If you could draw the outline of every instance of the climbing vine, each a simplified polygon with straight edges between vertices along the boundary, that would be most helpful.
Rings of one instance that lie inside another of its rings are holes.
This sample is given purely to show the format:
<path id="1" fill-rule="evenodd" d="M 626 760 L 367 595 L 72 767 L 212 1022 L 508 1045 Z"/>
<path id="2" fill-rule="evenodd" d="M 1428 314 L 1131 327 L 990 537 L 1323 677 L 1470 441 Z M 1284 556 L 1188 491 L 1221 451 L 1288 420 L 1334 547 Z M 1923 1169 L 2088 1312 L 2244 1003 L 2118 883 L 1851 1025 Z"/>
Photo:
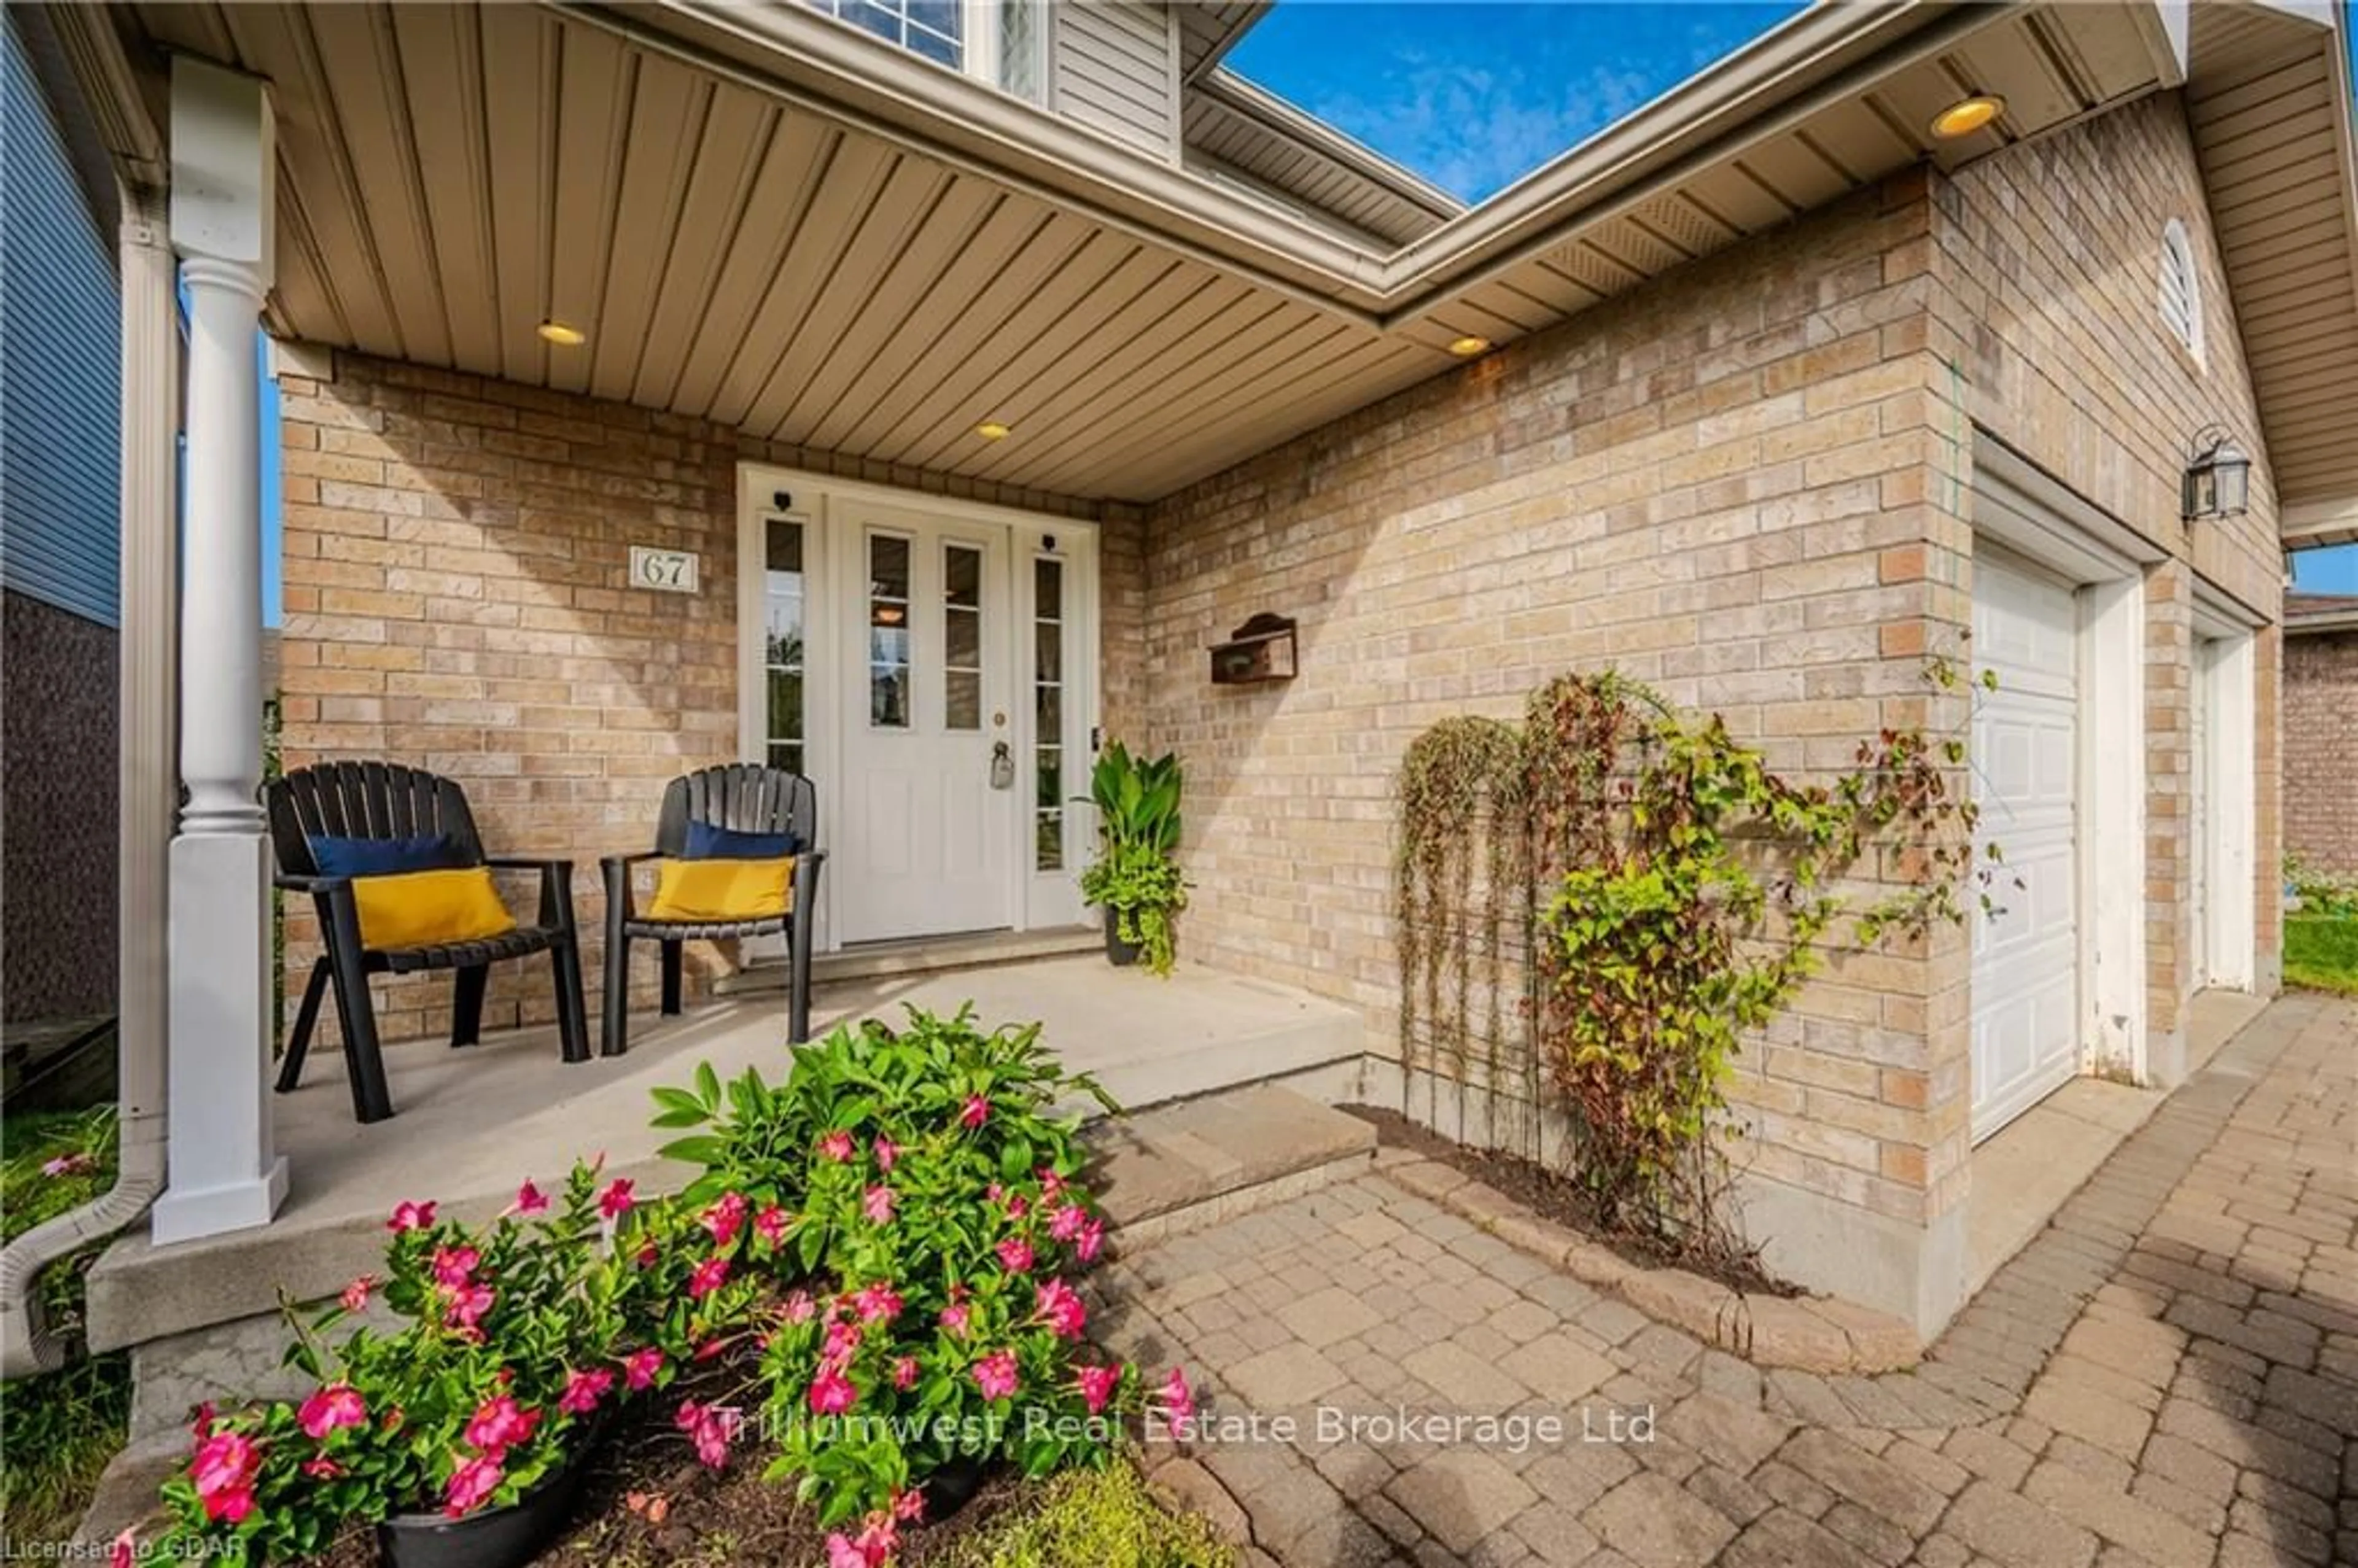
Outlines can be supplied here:
<path id="1" fill-rule="evenodd" d="M 1971 871 L 1974 806 L 1952 787 L 1963 747 L 1894 728 L 1858 743 L 1851 770 L 1825 783 L 1790 784 L 1715 717 L 1691 721 L 1649 688 L 1610 672 L 1559 677 L 1531 695 L 1520 727 L 1484 719 L 1445 719 L 1411 744 L 1401 774 L 1402 849 L 1397 881 L 1404 1053 L 1433 1095 L 1444 1076 L 1465 1086 L 1476 1043 L 1494 1121 L 1511 1044 L 1524 1069 L 1526 1104 L 1538 1105 L 1542 1073 L 1571 1123 L 1570 1167 L 1604 1224 L 1708 1246 L 1725 1240 L 1712 1209 L 1715 1130 L 1725 1126 L 1726 1089 L 1743 1038 L 1783 1011 L 1837 940 L 1863 948 L 1963 918 L 1957 891 Z M 1849 885 L 1844 880 L 1874 857 L 1888 857 L 1887 880 Z M 1958 676 L 1943 660 L 1926 671 L 1935 687 L 1955 689 Z M 1511 1042 L 1510 1016 L 1530 1033 Z"/>

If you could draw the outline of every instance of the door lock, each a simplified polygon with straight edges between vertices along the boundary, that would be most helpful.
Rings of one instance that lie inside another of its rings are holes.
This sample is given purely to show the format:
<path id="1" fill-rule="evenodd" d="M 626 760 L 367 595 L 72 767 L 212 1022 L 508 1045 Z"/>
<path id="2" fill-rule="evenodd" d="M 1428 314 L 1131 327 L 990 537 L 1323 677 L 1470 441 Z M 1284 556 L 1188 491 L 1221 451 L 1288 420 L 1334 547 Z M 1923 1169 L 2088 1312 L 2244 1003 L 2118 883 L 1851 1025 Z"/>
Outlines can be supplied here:
<path id="1" fill-rule="evenodd" d="M 997 790 L 1005 790 L 1013 787 L 1015 769 L 1008 743 L 1002 741 L 995 743 L 991 756 L 990 778 L 990 787 Z"/>

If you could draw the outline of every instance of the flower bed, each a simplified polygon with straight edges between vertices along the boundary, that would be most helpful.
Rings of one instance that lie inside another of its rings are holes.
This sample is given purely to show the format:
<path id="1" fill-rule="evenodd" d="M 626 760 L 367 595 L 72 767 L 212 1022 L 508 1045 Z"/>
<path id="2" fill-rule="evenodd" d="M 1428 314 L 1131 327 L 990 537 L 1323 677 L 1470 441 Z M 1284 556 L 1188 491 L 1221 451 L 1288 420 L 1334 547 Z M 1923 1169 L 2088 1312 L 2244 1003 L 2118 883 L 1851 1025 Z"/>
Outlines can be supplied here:
<path id="1" fill-rule="evenodd" d="M 166 1547 L 276 1562 L 338 1550 L 380 1520 L 431 1509 L 458 1521 L 514 1506 L 577 1464 L 611 1410 L 644 1431 L 649 1406 L 714 1471 L 750 1453 L 810 1511 L 832 1568 L 880 1568 L 936 1505 L 997 1465 L 1033 1477 L 1069 1466 L 1106 1466 L 1150 1399 L 1183 1415 L 1191 1399 L 1176 1369 L 1153 1387 L 1137 1367 L 1091 1356 L 1076 1275 L 1102 1248 L 1105 1223 L 1079 1184 L 1076 1121 L 1052 1108 L 1097 1086 L 1065 1073 L 1030 1029 L 979 1030 L 966 1011 L 947 1020 L 914 1011 L 903 1032 L 867 1022 L 799 1051 L 783 1084 L 750 1073 L 725 1085 L 706 1065 L 689 1087 L 656 1090 L 657 1123 L 687 1133 L 665 1152 L 701 1169 L 678 1195 L 649 1201 L 586 1162 L 553 1194 L 525 1180 L 510 1209 L 487 1227 L 459 1227 L 420 1199 L 395 1207 L 383 1278 L 355 1280 L 339 1304 L 299 1329 L 294 1359 L 318 1381 L 308 1397 L 200 1415 L 191 1465 L 165 1490 L 175 1520 Z M 402 1324 L 391 1334 L 345 1329 L 342 1318 L 378 1293 Z"/>

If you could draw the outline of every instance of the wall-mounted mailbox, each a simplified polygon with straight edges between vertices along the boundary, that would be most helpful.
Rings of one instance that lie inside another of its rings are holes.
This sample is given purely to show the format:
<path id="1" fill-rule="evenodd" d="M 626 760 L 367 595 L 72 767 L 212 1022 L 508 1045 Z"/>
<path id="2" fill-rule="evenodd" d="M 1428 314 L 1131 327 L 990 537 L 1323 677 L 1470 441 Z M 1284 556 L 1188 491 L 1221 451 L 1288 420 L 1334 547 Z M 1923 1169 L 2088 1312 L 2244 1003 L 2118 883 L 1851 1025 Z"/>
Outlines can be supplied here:
<path id="1" fill-rule="evenodd" d="M 1293 619 L 1263 611 L 1234 630 L 1229 640 L 1210 649 L 1212 684 L 1238 685 L 1291 679 L 1296 675 L 1296 622 Z"/>

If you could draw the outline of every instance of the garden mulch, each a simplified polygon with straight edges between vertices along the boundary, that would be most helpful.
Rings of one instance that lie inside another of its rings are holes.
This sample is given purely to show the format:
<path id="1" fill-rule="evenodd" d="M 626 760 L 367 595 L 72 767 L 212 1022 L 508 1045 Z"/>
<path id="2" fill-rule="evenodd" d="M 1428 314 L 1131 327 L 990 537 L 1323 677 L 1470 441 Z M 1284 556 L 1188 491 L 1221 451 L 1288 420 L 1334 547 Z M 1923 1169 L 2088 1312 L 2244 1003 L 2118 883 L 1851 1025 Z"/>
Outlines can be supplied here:
<path id="1" fill-rule="evenodd" d="M 1603 1225 L 1588 1195 L 1565 1175 L 1531 1159 L 1504 1151 L 1481 1151 L 1455 1141 L 1417 1124 L 1395 1110 L 1366 1105 L 1347 1105 L 1337 1108 L 1375 1126 L 1380 1147 L 1400 1149 L 1450 1167 L 1487 1186 L 1540 1216 L 1575 1231 L 1639 1268 L 1678 1268 L 1746 1294 L 1794 1298 L 1801 1289 L 1765 1271 L 1755 1255 L 1725 1245 L 1681 1246 L 1657 1234 Z"/>

